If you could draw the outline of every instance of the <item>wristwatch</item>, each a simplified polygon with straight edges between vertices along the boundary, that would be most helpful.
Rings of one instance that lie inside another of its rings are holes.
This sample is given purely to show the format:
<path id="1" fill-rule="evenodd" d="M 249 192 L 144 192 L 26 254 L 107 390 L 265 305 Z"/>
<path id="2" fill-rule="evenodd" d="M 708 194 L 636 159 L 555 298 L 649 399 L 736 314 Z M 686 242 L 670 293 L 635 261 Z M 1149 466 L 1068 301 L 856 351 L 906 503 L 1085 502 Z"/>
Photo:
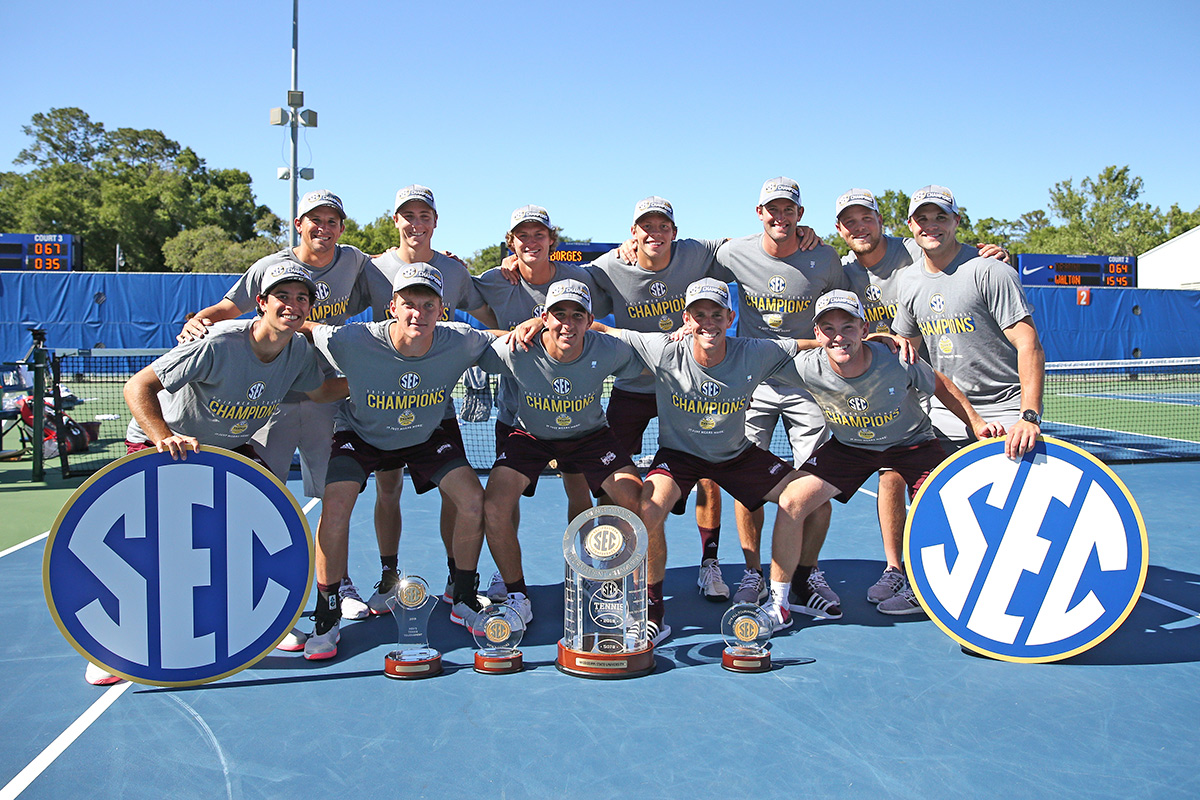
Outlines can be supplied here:
<path id="1" fill-rule="evenodd" d="M 1021 418 L 1023 421 L 1030 422 L 1034 424 L 1041 425 L 1041 416 L 1035 410 L 1027 409 L 1021 412 Z"/>

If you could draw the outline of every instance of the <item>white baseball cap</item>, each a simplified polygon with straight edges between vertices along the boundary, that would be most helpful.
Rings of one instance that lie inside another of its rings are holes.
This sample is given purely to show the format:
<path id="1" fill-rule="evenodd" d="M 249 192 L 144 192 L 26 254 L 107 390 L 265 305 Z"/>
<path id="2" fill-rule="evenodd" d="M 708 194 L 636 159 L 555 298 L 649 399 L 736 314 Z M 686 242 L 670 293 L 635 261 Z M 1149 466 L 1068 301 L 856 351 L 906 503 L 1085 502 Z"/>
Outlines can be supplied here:
<path id="1" fill-rule="evenodd" d="M 297 218 L 302 217 L 314 209 L 325 206 L 333 208 L 344 221 L 346 217 L 342 201 L 338 196 L 327 190 L 315 190 L 304 195 L 299 202 L 297 210 Z"/>
<path id="2" fill-rule="evenodd" d="M 638 202 L 635 206 L 635 210 L 634 225 L 644 216 L 650 213 L 658 213 L 666 216 L 674 225 L 675 221 L 672 205 L 665 199 L 657 196 L 650 196 Z"/>
<path id="3" fill-rule="evenodd" d="M 814 306 L 814 323 L 818 320 L 823 313 L 833 310 L 842 310 L 861 320 L 865 321 L 865 314 L 860 300 L 857 295 L 849 291 L 837 289 L 821 295 L 817 300 Z"/>
<path id="4" fill-rule="evenodd" d="M 298 264 L 290 262 L 282 262 L 268 267 L 263 276 L 260 287 L 260 296 L 266 296 L 272 288 L 282 283 L 293 281 L 305 283 L 313 297 L 316 293 L 316 286 L 308 270 Z"/>
<path id="5" fill-rule="evenodd" d="M 435 212 L 437 211 L 433 192 L 427 187 L 415 184 L 404 187 L 397 192 L 394 205 L 394 213 L 398 212 L 401 206 L 405 203 L 411 201 L 419 201 L 425 204 Z"/>
<path id="6" fill-rule="evenodd" d="M 953 194 L 949 188 L 936 185 L 930 185 L 920 189 L 911 196 L 908 212 L 908 218 L 912 217 L 920 206 L 926 204 L 934 204 L 951 214 L 961 216 Z"/>
<path id="7" fill-rule="evenodd" d="M 528 221 L 534 221 L 540 223 L 549 229 L 553 229 L 548 212 L 545 208 L 534 205 L 526 205 L 515 210 L 512 214 L 510 220 L 510 225 L 508 231 L 511 232 L 522 223 Z"/>
<path id="8" fill-rule="evenodd" d="M 878 213 L 879 210 L 876 199 L 872 193 L 866 189 L 852 188 L 837 198 L 835 202 L 835 218 L 839 216 L 842 211 L 851 206 L 862 206 Z"/>
<path id="9" fill-rule="evenodd" d="M 704 278 L 690 284 L 686 289 L 685 298 L 685 310 L 698 300 L 710 300 L 727 309 L 732 309 L 728 285 L 712 278 Z"/>
<path id="10" fill-rule="evenodd" d="M 766 181 L 763 185 L 760 194 L 758 205 L 762 206 L 774 199 L 787 199 L 795 202 L 797 206 L 802 206 L 800 188 L 796 182 L 789 178 L 780 176 Z"/>
<path id="11" fill-rule="evenodd" d="M 443 280 L 440 271 L 428 263 L 419 262 L 403 266 L 397 273 L 392 285 L 393 294 L 405 288 L 416 285 L 422 285 L 431 288 L 441 297 L 443 293 Z"/>
<path id="12" fill-rule="evenodd" d="M 565 301 L 572 301 L 583 307 L 588 313 L 592 313 L 592 307 L 589 290 L 586 284 L 580 281 L 572 279 L 564 279 L 553 283 L 548 287 L 545 306 L 547 310 L 559 303 Z"/>

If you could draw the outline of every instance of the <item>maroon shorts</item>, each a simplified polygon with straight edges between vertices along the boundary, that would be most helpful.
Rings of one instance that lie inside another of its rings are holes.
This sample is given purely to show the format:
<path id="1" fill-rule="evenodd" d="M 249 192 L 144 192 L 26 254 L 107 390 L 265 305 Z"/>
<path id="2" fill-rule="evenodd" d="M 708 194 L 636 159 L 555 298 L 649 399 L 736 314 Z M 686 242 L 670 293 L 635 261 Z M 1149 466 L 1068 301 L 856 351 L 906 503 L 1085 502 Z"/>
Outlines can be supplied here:
<path id="1" fill-rule="evenodd" d="M 517 430 L 512 426 L 497 420 L 495 424 L 495 445 L 496 457 L 499 458 L 502 444 L 507 438 L 509 434 Z"/>
<path id="2" fill-rule="evenodd" d="M 225 448 L 244 456 L 250 459 L 270 471 L 270 469 L 251 444 L 248 442 L 244 444 L 233 448 Z M 149 449 L 156 449 L 155 445 L 149 441 L 141 442 L 131 442 L 126 440 L 127 455 L 143 451 Z"/>
<path id="3" fill-rule="evenodd" d="M 539 439 L 522 430 L 514 429 L 497 445 L 499 452 L 494 467 L 508 467 L 525 476 L 530 482 L 522 494 L 533 497 L 540 474 L 551 460 L 556 460 L 559 468 L 566 473 L 583 473 L 594 496 L 598 497 L 603 494 L 602 483 L 620 468 L 633 466 L 632 460 L 625 454 L 608 426 L 595 431 L 573 439 L 557 440 Z"/>
<path id="4" fill-rule="evenodd" d="M 656 398 L 653 393 L 635 393 L 613 387 L 607 408 L 608 426 L 613 432 L 622 448 L 632 456 L 642 453 L 643 436 L 650 420 L 658 416 Z"/>
<path id="5" fill-rule="evenodd" d="M 945 452 L 941 444 L 935 439 L 917 445 L 892 447 L 882 451 L 850 446 L 831 439 L 815 451 L 813 455 L 801 468 L 829 483 L 841 492 L 834 498 L 846 504 L 861 485 L 873 474 L 882 468 L 889 468 L 899 473 L 908 485 L 910 498 L 914 496 L 926 478 L 945 459 Z"/>
<path id="6" fill-rule="evenodd" d="M 470 467 L 462 447 L 439 425 L 425 442 L 414 446 L 392 450 L 382 450 L 364 441 L 354 431 L 338 431 L 334 433 L 325 485 L 343 481 L 357 481 L 362 491 L 370 474 L 377 471 L 385 471 L 407 467 L 417 493 L 424 493 L 434 488 L 447 473 L 461 466 Z"/>
<path id="7" fill-rule="evenodd" d="M 703 478 L 711 479 L 750 510 L 755 510 L 764 504 L 766 497 L 793 468 L 771 453 L 753 445 L 733 459 L 721 462 L 711 462 L 681 451 L 661 447 L 655 455 L 647 477 L 658 473 L 672 478 L 680 489 L 681 497 L 671 511 L 675 514 L 684 514 L 688 497 L 696 482 Z"/>

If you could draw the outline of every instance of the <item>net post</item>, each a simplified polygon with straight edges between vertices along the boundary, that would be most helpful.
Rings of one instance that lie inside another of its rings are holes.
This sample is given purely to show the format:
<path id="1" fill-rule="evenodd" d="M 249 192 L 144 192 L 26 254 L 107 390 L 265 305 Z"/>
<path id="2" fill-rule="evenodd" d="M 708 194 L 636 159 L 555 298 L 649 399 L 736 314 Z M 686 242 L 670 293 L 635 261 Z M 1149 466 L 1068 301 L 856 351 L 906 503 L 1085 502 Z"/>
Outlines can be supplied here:
<path id="1" fill-rule="evenodd" d="M 45 392 L 47 361 L 48 352 L 45 347 L 46 334 L 44 330 L 34 328 L 29 330 L 33 339 L 33 394 L 32 401 L 33 425 L 32 482 L 44 482 L 45 478 L 43 441 L 44 443 L 45 411 L 44 396 Z"/>

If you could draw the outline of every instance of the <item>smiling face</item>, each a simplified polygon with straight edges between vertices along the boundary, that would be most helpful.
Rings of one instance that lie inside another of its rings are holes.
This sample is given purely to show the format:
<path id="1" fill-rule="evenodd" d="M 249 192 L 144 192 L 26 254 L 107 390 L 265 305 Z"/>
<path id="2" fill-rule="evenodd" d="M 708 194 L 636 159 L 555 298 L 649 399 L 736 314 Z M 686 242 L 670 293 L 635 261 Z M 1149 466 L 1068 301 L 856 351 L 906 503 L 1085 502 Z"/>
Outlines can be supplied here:
<path id="1" fill-rule="evenodd" d="M 826 353 L 832 365 L 840 372 L 858 365 L 866 355 L 861 343 L 867 333 L 867 323 L 842 309 L 834 309 L 824 312 L 816 321 L 814 327 L 815 339 Z"/>
<path id="2" fill-rule="evenodd" d="M 431 239 L 437 224 L 437 213 L 425 203 L 419 200 L 410 200 L 401 205 L 392 218 L 401 238 L 402 244 L 415 250 L 423 250 L 431 247 Z"/>
<path id="3" fill-rule="evenodd" d="M 844 209 L 837 219 L 836 226 L 839 234 L 854 253 L 860 255 L 869 254 L 877 248 L 882 240 L 882 220 L 878 212 L 861 205 L 853 205 Z"/>
<path id="4" fill-rule="evenodd" d="M 689 319 L 694 325 L 693 338 L 695 345 L 702 349 L 707 350 L 722 346 L 725 341 L 727 331 L 733 320 L 733 312 L 711 300 L 702 299 L 695 301 L 684 310 L 685 324 Z"/>
<path id="5" fill-rule="evenodd" d="M 676 239 L 677 229 L 674 223 L 664 213 L 652 212 L 644 215 L 637 220 L 631 228 L 631 233 L 635 241 L 639 255 L 652 259 L 662 256 L 669 256 L 672 242 Z"/>
<path id="6" fill-rule="evenodd" d="M 259 295 L 256 300 L 260 314 L 267 323 L 277 330 L 298 331 L 308 317 L 312 298 L 308 286 L 301 281 L 285 281 L 272 287 L 266 296 Z"/>
<path id="7" fill-rule="evenodd" d="M 594 318 L 584 307 L 573 301 L 565 300 L 555 304 L 549 309 L 543 312 L 542 317 L 545 327 L 547 349 L 556 357 L 559 353 L 568 354 L 577 352 L 583 345 L 585 335 Z"/>
<path id="8" fill-rule="evenodd" d="M 423 286 L 410 286 L 395 292 L 389 308 L 396 321 L 396 328 L 401 338 L 412 341 L 427 336 L 432 336 L 437 321 L 441 318 L 443 307 L 442 299 L 433 290 Z"/>
<path id="9" fill-rule="evenodd" d="M 803 214 L 803 208 L 790 200 L 782 198 L 776 198 L 763 205 L 757 207 L 756 211 L 763 224 L 765 234 L 777 244 L 785 244 L 797 238 L 797 226 Z"/>
<path id="10" fill-rule="evenodd" d="M 959 216 L 949 213 L 934 203 L 926 203 L 917 208 L 908 221 L 908 225 L 918 246 L 933 257 L 957 247 L 956 231 L 961 221 Z"/>
<path id="11" fill-rule="evenodd" d="M 310 211 L 294 222 L 300 237 L 300 249 L 318 257 L 332 257 L 338 240 L 345 229 L 344 219 L 333 207 L 321 206 Z"/>
<path id="12" fill-rule="evenodd" d="M 530 220 L 520 224 L 509 233 L 506 238 L 508 244 L 520 262 L 529 266 L 549 261 L 553 246 L 557 239 L 557 235 L 550 229 L 539 222 Z"/>

